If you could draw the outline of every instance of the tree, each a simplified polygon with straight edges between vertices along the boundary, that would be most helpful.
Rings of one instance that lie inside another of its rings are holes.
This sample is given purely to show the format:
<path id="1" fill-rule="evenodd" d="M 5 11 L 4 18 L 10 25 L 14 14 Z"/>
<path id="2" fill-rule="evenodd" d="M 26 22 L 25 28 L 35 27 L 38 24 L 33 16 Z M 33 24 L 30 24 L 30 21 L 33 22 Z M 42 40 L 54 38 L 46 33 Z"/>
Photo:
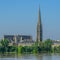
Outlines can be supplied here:
<path id="1" fill-rule="evenodd" d="M 33 47 L 32 52 L 34 54 L 38 53 L 38 42 L 36 42 L 31 46 Z"/>
<path id="2" fill-rule="evenodd" d="M 39 46 L 38 51 L 39 53 L 44 51 L 44 42 L 39 42 Z"/>
<path id="3" fill-rule="evenodd" d="M 44 42 L 44 49 L 48 52 L 50 52 L 52 49 L 52 40 L 48 39 Z"/>
<path id="4" fill-rule="evenodd" d="M 5 39 L 3 40 L 1 40 L 1 44 L 2 48 L 3 51 L 7 52 L 9 43 L 9 40 Z"/>

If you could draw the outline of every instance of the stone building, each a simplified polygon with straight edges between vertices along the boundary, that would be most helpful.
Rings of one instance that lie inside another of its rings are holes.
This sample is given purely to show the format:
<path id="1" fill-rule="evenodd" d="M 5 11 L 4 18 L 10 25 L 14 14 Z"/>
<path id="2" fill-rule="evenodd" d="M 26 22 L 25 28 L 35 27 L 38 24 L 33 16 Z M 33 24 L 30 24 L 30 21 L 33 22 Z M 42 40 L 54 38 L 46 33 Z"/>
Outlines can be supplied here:
<path id="1" fill-rule="evenodd" d="M 38 18 L 37 29 L 37 33 L 36 40 L 37 42 L 41 42 L 42 40 L 42 27 L 41 18 L 40 7 L 38 13 Z"/>
<path id="2" fill-rule="evenodd" d="M 28 46 L 33 44 L 32 36 L 26 35 L 4 35 L 4 39 L 5 39 L 9 40 L 9 44 L 12 45 L 25 45 L 23 46 L 27 45 L 28 45 Z"/>

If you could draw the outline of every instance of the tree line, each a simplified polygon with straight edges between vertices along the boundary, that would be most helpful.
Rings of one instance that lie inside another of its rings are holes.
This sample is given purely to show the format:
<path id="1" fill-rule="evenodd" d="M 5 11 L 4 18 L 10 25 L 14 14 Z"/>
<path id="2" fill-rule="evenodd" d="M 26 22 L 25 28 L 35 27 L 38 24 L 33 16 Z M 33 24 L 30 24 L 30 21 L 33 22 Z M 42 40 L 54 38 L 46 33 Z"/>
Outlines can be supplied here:
<path id="1" fill-rule="evenodd" d="M 3 40 L 1 40 L 0 43 L 0 53 L 11 53 L 9 52 L 15 53 L 15 52 L 19 54 L 24 54 L 28 53 L 32 54 L 43 53 L 58 53 L 56 52 L 60 53 L 60 46 L 57 47 L 57 46 L 53 48 L 52 45 L 53 44 L 51 39 L 48 39 L 42 42 L 36 42 L 31 46 L 16 46 L 18 45 L 9 46 L 9 40 L 5 39 Z"/>

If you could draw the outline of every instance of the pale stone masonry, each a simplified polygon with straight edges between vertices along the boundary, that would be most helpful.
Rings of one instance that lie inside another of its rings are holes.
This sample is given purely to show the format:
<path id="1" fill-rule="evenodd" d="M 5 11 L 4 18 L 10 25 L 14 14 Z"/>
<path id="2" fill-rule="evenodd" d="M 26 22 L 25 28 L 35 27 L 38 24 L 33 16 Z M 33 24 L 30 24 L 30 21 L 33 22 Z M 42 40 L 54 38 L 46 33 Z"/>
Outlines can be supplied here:
<path id="1" fill-rule="evenodd" d="M 38 13 L 38 18 L 37 29 L 37 35 L 36 40 L 37 42 L 41 42 L 42 40 L 42 27 L 41 18 L 40 7 Z"/>

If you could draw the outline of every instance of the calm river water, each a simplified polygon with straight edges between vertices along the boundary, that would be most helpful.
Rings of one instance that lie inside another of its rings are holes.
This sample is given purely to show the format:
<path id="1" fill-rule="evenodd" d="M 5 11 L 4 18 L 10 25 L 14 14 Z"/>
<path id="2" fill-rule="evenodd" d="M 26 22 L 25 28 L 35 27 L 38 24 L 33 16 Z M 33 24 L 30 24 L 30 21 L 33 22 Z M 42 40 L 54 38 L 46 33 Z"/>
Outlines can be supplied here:
<path id="1" fill-rule="evenodd" d="M 16 55 L 12 55 L 14 54 L 10 55 L 9 54 L 7 55 L 0 55 L 0 60 L 60 60 L 60 54 L 41 54 L 37 55 L 27 54 L 18 56 Z"/>

